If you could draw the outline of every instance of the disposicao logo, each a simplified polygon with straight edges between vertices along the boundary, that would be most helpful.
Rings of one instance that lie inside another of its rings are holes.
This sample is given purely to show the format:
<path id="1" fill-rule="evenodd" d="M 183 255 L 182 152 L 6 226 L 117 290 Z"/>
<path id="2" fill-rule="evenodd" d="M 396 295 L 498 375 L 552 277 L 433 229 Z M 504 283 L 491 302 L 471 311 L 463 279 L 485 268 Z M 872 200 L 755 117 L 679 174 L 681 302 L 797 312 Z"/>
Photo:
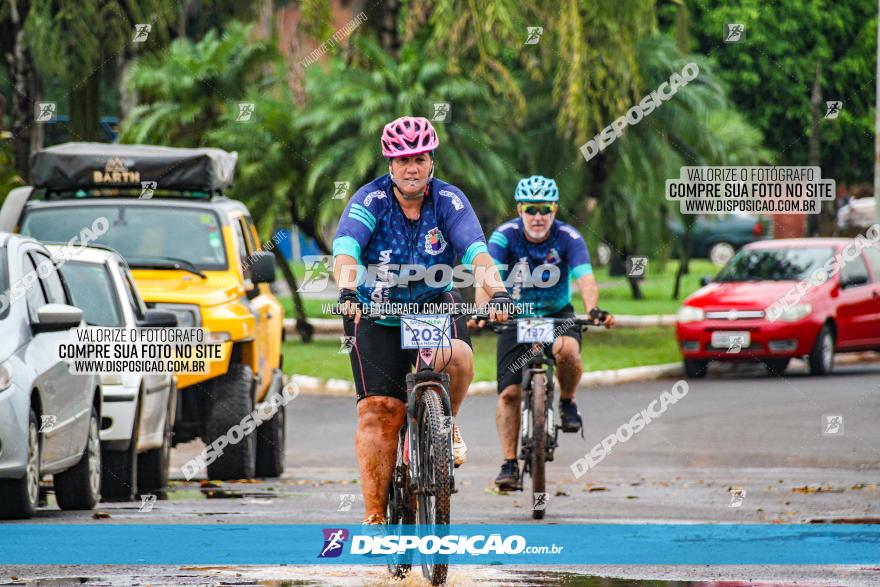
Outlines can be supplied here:
<path id="1" fill-rule="evenodd" d="M 317 558 L 333 558 L 338 557 L 342 554 L 344 543 L 349 539 L 349 530 L 340 528 L 326 528 L 322 530 L 324 537 L 323 547 Z"/>

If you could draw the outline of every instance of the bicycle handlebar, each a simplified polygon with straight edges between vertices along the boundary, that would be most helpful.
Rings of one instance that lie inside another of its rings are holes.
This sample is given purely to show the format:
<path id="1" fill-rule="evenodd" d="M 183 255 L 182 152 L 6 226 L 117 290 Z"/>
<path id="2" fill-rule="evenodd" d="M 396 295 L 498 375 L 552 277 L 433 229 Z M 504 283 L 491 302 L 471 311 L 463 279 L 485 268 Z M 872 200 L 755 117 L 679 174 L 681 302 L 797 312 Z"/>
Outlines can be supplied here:
<path id="1" fill-rule="evenodd" d="M 539 317 L 528 318 L 522 317 L 512 317 L 508 322 L 496 322 L 488 321 L 487 324 L 492 331 L 497 333 L 514 328 L 518 320 L 527 319 L 545 320 L 552 321 L 554 325 L 568 323 L 586 328 L 591 326 L 595 327 L 602 326 L 610 313 L 595 307 L 589 314 L 590 318 L 585 319 L 573 317 L 569 318 Z"/>
<path id="2" fill-rule="evenodd" d="M 433 313 L 427 312 L 399 311 L 401 312 L 371 312 L 373 305 L 356 302 L 350 302 L 356 309 L 360 310 L 363 316 L 376 319 L 380 319 L 407 317 L 425 315 L 433 315 Z M 489 312 L 477 312 L 469 311 L 467 307 L 461 308 L 457 306 L 467 306 L 463 303 L 461 304 L 456 304 L 452 311 L 447 311 L 440 313 L 441 315 L 462 316 L 478 320 L 489 320 Z M 331 315 L 344 315 L 340 310 L 339 305 L 330 312 Z"/>

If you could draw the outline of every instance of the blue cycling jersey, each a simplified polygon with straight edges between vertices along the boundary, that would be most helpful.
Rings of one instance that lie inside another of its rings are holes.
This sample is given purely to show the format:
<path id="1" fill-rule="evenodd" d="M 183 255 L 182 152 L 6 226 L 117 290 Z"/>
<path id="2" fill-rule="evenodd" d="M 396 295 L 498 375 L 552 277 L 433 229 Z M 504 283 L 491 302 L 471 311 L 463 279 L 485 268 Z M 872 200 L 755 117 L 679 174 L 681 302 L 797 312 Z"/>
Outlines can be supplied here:
<path id="1" fill-rule="evenodd" d="M 576 229 L 564 222 L 556 220 L 552 223 L 548 237 L 538 244 L 527 240 L 521 218 L 517 217 L 499 226 L 489 238 L 488 250 L 499 269 L 513 299 L 527 307 L 532 303 L 534 312 L 524 314 L 542 316 L 556 313 L 570 303 L 571 297 L 570 279 L 575 279 L 592 273 L 589 254 L 584 240 Z M 559 270 L 558 279 L 554 278 L 550 266 L 554 266 Z"/>
<path id="2" fill-rule="evenodd" d="M 468 200 L 460 189 L 435 178 L 430 182 L 429 193 L 423 200 L 419 220 L 411 221 L 406 217 L 393 192 L 391 178 L 386 174 L 360 188 L 351 199 L 341 217 L 333 243 L 333 255 L 345 254 L 353 257 L 363 266 L 371 268 L 376 279 L 363 279 L 356 289 L 359 300 L 364 303 L 398 302 L 403 303 L 424 303 L 452 289 L 452 268 L 457 258 L 461 257 L 463 264 L 470 265 L 477 254 L 488 251 L 481 226 Z M 406 286 L 392 286 L 400 272 L 400 266 L 406 264 L 428 268 L 442 264 L 449 265 L 450 271 L 429 273 L 431 285 L 423 279 L 409 282 Z"/>

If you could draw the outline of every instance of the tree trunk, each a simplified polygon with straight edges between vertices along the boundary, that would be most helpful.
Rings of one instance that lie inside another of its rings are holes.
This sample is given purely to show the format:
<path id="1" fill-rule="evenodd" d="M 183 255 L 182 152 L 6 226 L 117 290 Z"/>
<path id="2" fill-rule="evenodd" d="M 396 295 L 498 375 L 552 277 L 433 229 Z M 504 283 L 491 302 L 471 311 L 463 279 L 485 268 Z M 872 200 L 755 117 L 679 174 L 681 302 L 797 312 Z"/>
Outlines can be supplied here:
<path id="1" fill-rule="evenodd" d="M 295 277 L 288 263 L 283 254 L 278 247 L 274 247 L 273 250 L 277 263 L 290 289 L 295 311 L 296 327 L 304 343 L 308 343 L 312 340 L 314 328 L 308 321 L 302 300 L 298 291 L 298 285 Z"/>
<path id="2" fill-rule="evenodd" d="M 382 6 L 382 18 L 380 26 L 380 39 L 381 47 L 392 56 L 396 57 L 401 44 L 398 32 L 398 19 L 400 8 L 400 0 L 386 0 Z"/>
<path id="3" fill-rule="evenodd" d="M 294 200 L 295 196 L 291 193 L 287 198 L 290 203 L 289 210 L 292 224 L 299 228 L 309 237 L 314 239 L 321 252 L 328 255 L 333 253 L 312 218 L 305 218 L 300 215 Z"/>
<path id="4" fill-rule="evenodd" d="M 70 130 L 72 140 L 81 141 L 96 141 L 101 142 L 107 139 L 102 130 L 100 124 L 101 94 L 101 70 L 97 70 L 84 80 L 76 79 L 72 81 L 69 94 L 70 112 Z"/>
<path id="5" fill-rule="evenodd" d="M 811 131 L 808 142 L 808 166 L 820 166 L 820 131 L 822 94 L 821 85 L 821 62 L 817 61 L 815 65 L 813 85 L 812 86 L 810 111 L 811 115 Z M 813 237 L 818 235 L 820 231 L 820 214 L 810 214 L 808 217 L 807 236 Z M 821 209 L 828 207 L 833 207 L 834 202 L 820 202 Z"/>
<path id="6" fill-rule="evenodd" d="M 30 154 L 34 151 L 42 148 L 43 138 L 43 125 L 35 122 L 35 113 L 36 103 L 42 99 L 42 81 L 26 43 L 23 29 L 29 8 L 28 4 L 13 1 L 8 3 L 10 8 L 9 20 L 14 41 L 10 52 L 5 55 L 13 87 L 12 106 L 10 110 L 13 154 L 15 159 L 15 166 L 20 176 L 27 181 L 29 177 Z"/>
<path id="7" fill-rule="evenodd" d="M 626 257 L 637 254 L 638 245 L 637 244 L 638 237 L 636 224 L 633 218 L 629 217 L 627 221 L 629 237 L 634 241 L 631 246 L 628 242 L 624 250 Z M 633 300 L 640 300 L 644 298 L 640 289 L 639 278 L 627 276 L 627 277 L 631 290 Z"/>
<path id="8" fill-rule="evenodd" d="M 680 244 L 679 266 L 676 272 L 674 288 L 672 296 L 673 301 L 680 298 L 681 281 L 682 277 L 689 273 L 689 264 L 691 252 L 691 240 L 692 230 L 695 223 L 695 217 L 692 215 L 684 215 L 683 223 L 684 231 L 682 240 Z"/>

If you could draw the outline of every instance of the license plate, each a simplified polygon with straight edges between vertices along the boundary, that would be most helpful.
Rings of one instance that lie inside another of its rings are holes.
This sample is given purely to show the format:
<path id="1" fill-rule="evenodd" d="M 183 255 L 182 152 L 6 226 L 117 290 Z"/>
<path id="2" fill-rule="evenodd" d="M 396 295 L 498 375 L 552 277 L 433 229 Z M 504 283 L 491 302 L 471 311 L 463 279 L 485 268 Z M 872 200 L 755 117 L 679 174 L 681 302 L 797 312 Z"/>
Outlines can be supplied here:
<path id="1" fill-rule="evenodd" d="M 406 349 L 435 348 L 451 348 L 451 320 L 449 315 L 419 315 L 417 316 L 401 316 L 401 348 Z"/>
<path id="2" fill-rule="evenodd" d="M 746 348 L 750 346 L 750 332 L 746 331 L 714 331 L 711 336 L 711 343 L 713 347 L 720 348 L 729 348 L 737 344 L 740 348 Z"/>
<path id="3" fill-rule="evenodd" d="M 554 321 L 545 319 L 521 319 L 517 321 L 517 343 L 552 343 L 554 339 L 554 333 L 553 331 Z"/>

